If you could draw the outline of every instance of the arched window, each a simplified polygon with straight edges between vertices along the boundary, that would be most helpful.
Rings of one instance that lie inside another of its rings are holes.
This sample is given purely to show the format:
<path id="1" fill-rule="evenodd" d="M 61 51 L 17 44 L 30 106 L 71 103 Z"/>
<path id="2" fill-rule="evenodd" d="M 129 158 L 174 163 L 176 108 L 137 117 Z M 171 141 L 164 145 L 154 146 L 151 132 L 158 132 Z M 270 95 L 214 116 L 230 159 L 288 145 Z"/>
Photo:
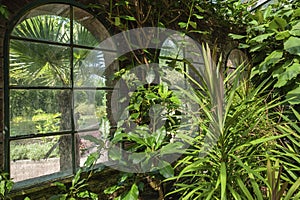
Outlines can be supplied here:
<path id="1" fill-rule="evenodd" d="M 80 8 L 72 5 L 59 3 L 52 3 L 37 7 L 25 13 L 12 30 L 9 37 L 9 61 L 6 67 L 6 101 L 5 105 L 6 147 L 5 167 L 15 182 L 20 182 L 35 178 L 43 180 L 71 174 L 75 172 L 78 167 L 82 166 L 87 157 L 91 153 L 101 149 L 101 145 L 97 139 L 105 137 L 110 133 L 110 127 L 107 111 L 107 96 L 112 89 L 112 83 L 108 77 L 111 70 L 105 63 L 105 53 L 110 50 L 97 48 L 100 42 L 109 37 L 108 32 L 95 16 Z M 98 163 L 106 159 L 104 157 L 100 157 Z"/>
<path id="2" fill-rule="evenodd" d="M 227 74 L 231 73 L 238 68 L 244 70 L 240 72 L 242 78 L 247 78 L 248 76 L 249 59 L 248 58 L 246 54 L 242 51 L 238 49 L 234 49 L 230 51 L 227 57 L 225 70 Z"/>
<path id="3" fill-rule="evenodd" d="M 168 70 L 165 77 L 166 80 L 169 80 L 171 85 L 177 85 L 180 81 L 184 80 L 185 83 L 189 79 L 182 74 L 182 76 L 178 76 L 178 71 L 180 71 L 190 74 L 188 75 L 196 81 L 200 83 L 199 76 L 203 72 L 204 68 L 204 64 L 202 52 L 198 45 L 198 43 L 188 36 L 181 35 L 175 34 L 167 38 L 163 43 L 160 52 L 160 57 L 159 64 L 165 66 L 169 67 L 163 69 Z"/>

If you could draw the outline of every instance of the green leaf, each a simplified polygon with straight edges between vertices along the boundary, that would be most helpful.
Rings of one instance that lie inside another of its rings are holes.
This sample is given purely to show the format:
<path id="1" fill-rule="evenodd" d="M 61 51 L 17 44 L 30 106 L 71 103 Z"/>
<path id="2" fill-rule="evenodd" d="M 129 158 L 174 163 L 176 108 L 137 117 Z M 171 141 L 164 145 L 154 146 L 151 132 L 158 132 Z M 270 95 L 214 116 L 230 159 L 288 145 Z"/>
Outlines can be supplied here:
<path id="1" fill-rule="evenodd" d="M 96 163 L 96 162 L 98 159 L 100 155 L 99 152 L 96 152 L 89 154 L 84 164 L 84 166 L 89 168 L 92 167 L 93 164 Z"/>
<path id="2" fill-rule="evenodd" d="M 104 142 L 100 139 L 97 138 L 97 137 L 90 135 L 85 135 L 81 137 L 85 140 L 87 140 L 94 143 L 95 144 L 100 146 L 101 149 L 104 145 Z"/>
<path id="3" fill-rule="evenodd" d="M 289 32 L 291 35 L 296 36 L 300 36 L 300 22 L 296 23 L 296 24 L 292 26 L 292 28 Z"/>
<path id="4" fill-rule="evenodd" d="M 282 32 L 278 32 L 275 37 L 276 40 L 283 40 L 289 37 L 290 35 L 290 31 L 280 31 Z"/>
<path id="5" fill-rule="evenodd" d="M 142 153 L 133 153 L 129 155 L 129 159 L 132 160 L 133 164 L 137 164 L 141 163 L 145 158 L 146 160 L 145 154 L 141 152 Z"/>
<path id="6" fill-rule="evenodd" d="M 121 16 L 121 18 L 122 18 L 129 21 L 136 21 L 135 17 L 129 16 Z"/>
<path id="7" fill-rule="evenodd" d="M 120 26 L 120 24 L 121 26 L 120 17 L 115 17 L 115 26 Z"/>
<path id="8" fill-rule="evenodd" d="M 295 18 L 300 17 L 300 8 L 298 8 L 294 10 L 292 18 Z"/>
<path id="9" fill-rule="evenodd" d="M 241 200 L 241 198 L 239 194 L 229 185 L 228 184 L 228 188 L 235 200 Z"/>
<path id="10" fill-rule="evenodd" d="M 273 20 L 270 22 L 269 27 L 269 28 L 279 30 L 277 29 L 285 30 L 285 29 L 288 24 L 286 20 L 280 17 L 275 16 Z"/>
<path id="11" fill-rule="evenodd" d="M 263 42 L 264 40 L 275 34 L 274 31 L 273 33 L 269 33 L 260 35 L 253 38 L 248 42 L 250 43 L 254 42 L 259 43 Z"/>
<path id="12" fill-rule="evenodd" d="M 98 200 L 98 195 L 95 193 L 91 192 L 87 190 L 81 192 L 79 192 L 77 196 L 78 197 L 83 198 L 87 198 L 91 200 Z"/>
<path id="13" fill-rule="evenodd" d="M 80 179 L 81 174 L 82 170 L 80 169 L 79 169 L 72 180 L 72 186 L 75 186 L 78 182 Z"/>
<path id="14" fill-rule="evenodd" d="M 162 127 L 160 128 L 153 133 L 152 134 L 154 135 L 155 139 L 155 150 L 156 150 L 160 147 L 161 147 L 162 144 L 165 138 L 166 134 L 166 132 L 165 127 Z"/>
<path id="15" fill-rule="evenodd" d="M 179 22 L 178 24 L 180 27 L 181 28 L 186 28 L 187 27 L 187 23 L 183 22 Z"/>
<path id="16" fill-rule="evenodd" d="M 226 166 L 225 162 L 221 162 L 220 176 L 221 186 L 221 199 L 226 199 L 226 189 L 227 179 Z"/>
<path id="17" fill-rule="evenodd" d="M 275 50 L 277 51 L 274 51 L 264 59 L 264 60 L 259 66 L 259 72 L 260 74 L 268 71 L 268 69 L 276 64 L 281 60 L 283 55 L 283 51 L 279 50 Z"/>
<path id="18" fill-rule="evenodd" d="M 295 104 L 300 104 L 300 86 L 298 86 L 298 87 L 288 92 L 286 96 L 286 99 L 288 99 L 289 103 L 294 105 Z"/>
<path id="19" fill-rule="evenodd" d="M 238 48 L 244 49 L 245 48 L 249 48 L 250 46 L 251 45 L 240 43 L 239 42 Z"/>
<path id="20" fill-rule="evenodd" d="M 279 88 L 286 85 L 288 82 L 290 80 L 296 77 L 297 77 L 298 74 L 300 74 L 300 64 L 298 63 L 294 63 L 289 67 L 282 73 L 278 76 L 278 80 L 274 86 L 274 87 L 278 87 Z"/>
<path id="21" fill-rule="evenodd" d="M 194 16 L 198 19 L 203 19 L 204 17 L 198 14 L 193 14 L 193 16 Z"/>
<path id="22" fill-rule="evenodd" d="M 247 198 L 249 200 L 254 200 L 252 196 L 251 195 L 251 194 L 241 179 L 242 178 L 237 178 L 237 182 L 239 186 Z"/>
<path id="23" fill-rule="evenodd" d="M 197 28 L 197 23 L 192 21 L 189 21 L 189 25 L 193 26 L 191 27 L 195 29 Z"/>
<path id="24" fill-rule="evenodd" d="M 159 173 L 165 178 L 170 178 L 174 176 L 174 171 L 173 167 L 169 164 L 170 163 L 164 162 L 164 167 L 163 167 L 159 169 Z"/>
<path id="25" fill-rule="evenodd" d="M 165 155 L 177 153 L 183 153 L 184 150 L 182 149 L 184 145 L 184 144 L 180 142 L 176 142 L 174 143 L 170 143 L 164 146 L 162 146 L 161 150 L 160 148 L 160 153 L 161 155 Z"/>
<path id="26" fill-rule="evenodd" d="M 118 190 L 119 189 L 123 187 L 121 186 L 115 185 L 110 187 L 109 187 L 104 190 L 104 194 L 112 194 Z"/>
<path id="27" fill-rule="evenodd" d="M 291 54 L 300 56 L 300 38 L 292 36 L 284 43 L 284 50 L 288 51 Z"/>
<path id="28" fill-rule="evenodd" d="M 65 185 L 63 183 L 59 182 L 54 182 L 53 185 L 58 187 L 59 189 L 63 191 L 67 191 L 67 189 Z"/>
<path id="29" fill-rule="evenodd" d="M 138 200 L 139 195 L 139 191 L 137 185 L 134 183 L 131 188 L 129 192 L 127 193 L 125 197 L 122 198 L 122 200 Z"/>
<path id="30" fill-rule="evenodd" d="M 300 188 L 300 176 L 297 180 L 291 187 L 288 191 L 284 199 L 284 200 L 288 200 L 292 199 L 292 196 L 295 191 Z"/>
<path id="31" fill-rule="evenodd" d="M 247 37 L 245 35 L 241 35 L 235 34 L 230 33 L 229 36 L 230 37 L 233 39 L 242 39 Z"/>

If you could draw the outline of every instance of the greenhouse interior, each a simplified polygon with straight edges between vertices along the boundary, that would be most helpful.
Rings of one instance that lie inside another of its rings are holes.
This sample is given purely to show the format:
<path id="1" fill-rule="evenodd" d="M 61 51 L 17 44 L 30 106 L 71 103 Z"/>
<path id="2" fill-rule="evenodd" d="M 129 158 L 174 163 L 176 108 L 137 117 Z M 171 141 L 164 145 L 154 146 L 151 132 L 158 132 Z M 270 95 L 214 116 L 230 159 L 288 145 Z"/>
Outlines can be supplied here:
<path id="1" fill-rule="evenodd" d="M 300 200 L 300 1 L 296 0 L 0 0 L 0 198 L 6 200 L 211 200 Z"/>

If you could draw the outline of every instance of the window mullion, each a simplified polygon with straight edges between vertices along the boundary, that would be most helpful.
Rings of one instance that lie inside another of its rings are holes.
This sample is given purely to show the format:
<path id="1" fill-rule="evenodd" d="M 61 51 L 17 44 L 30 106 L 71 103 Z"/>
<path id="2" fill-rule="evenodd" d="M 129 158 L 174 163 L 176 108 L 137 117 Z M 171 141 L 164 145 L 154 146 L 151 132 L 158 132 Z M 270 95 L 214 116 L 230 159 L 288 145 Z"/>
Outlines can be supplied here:
<path id="1" fill-rule="evenodd" d="M 77 144 L 76 137 L 75 132 L 76 132 L 75 128 L 74 113 L 74 34 L 74 12 L 73 7 L 74 6 L 70 5 L 70 49 L 70 72 L 71 90 L 72 95 L 71 96 L 71 120 L 72 136 L 71 134 L 72 140 L 72 159 L 73 173 L 76 173 L 76 160 L 78 155 L 76 155 L 76 142 Z"/>

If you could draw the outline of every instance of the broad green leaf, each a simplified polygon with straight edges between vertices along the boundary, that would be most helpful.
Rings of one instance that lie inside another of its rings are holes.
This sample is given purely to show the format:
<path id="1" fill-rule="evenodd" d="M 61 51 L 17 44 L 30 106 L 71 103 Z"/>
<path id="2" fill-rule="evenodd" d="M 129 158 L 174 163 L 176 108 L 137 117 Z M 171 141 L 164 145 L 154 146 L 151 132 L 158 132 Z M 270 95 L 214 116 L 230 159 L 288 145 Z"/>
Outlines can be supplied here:
<path id="1" fill-rule="evenodd" d="M 4 196 L 6 191 L 5 190 L 5 181 L 1 181 L 0 184 L 0 193 L 3 197 Z"/>
<path id="2" fill-rule="evenodd" d="M 291 54 L 300 56 L 300 38 L 292 36 L 284 43 L 284 50 L 285 50 Z"/>
<path id="3" fill-rule="evenodd" d="M 272 7 L 270 6 L 268 6 L 265 10 L 263 14 L 263 19 L 265 20 L 271 16 L 273 11 L 272 12 Z"/>
<path id="4" fill-rule="evenodd" d="M 263 41 L 271 36 L 272 36 L 276 33 L 272 32 L 274 33 L 269 33 L 260 35 L 253 38 L 249 41 L 249 43 L 253 43 L 254 42 L 259 43 L 263 42 Z"/>
<path id="5" fill-rule="evenodd" d="M 296 77 L 297 77 L 298 74 L 300 74 L 300 64 L 298 63 L 294 63 L 289 67 L 282 73 L 278 76 L 278 80 L 274 86 L 274 87 L 278 87 L 278 88 L 283 86 L 287 84 L 288 81 Z"/>
<path id="6" fill-rule="evenodd" d="M 260 74 L 268 71 L 270 67 L 274 66 L 276 64 L 281 60 L 283 55 L 283 51 L 279 50 L 275 50 L 277 51 L 274 51 L 264 59 L 264 60 L 259 66 L 259 72 Z"/>
<path id="7" fill-rule="evenodd" d="M 133 153 L 129 155 L 129 159 L 132 160 L 133 164 L 136 164 L 141 163 L 145 158 L 146 160 L 145 154 L 143 153 Z"/>
<path id="8" fill-rule="evenodd" d="M 104 145 L 104 142 L 100 139 L 94 136 L 90 135 L 85 135 L 81 137 L 85 140 L 87 140 L 94 143 L 95 144 L 100 146 L 101 149 Z"/>
<path id="9" fill-rule="evenodd" d="M 288 24 L 286 20 L 280 17 L 275 16 L 273 20 L 271 22 L 270 21 L 269 28 L 278 30 L 278 29 L 282 30 L 286 30 L 285 29 Z"/>
<path id="10" fill-rule="evenodd" d="M 300 16 L 300 8 L 296 8 L 298 9 L 295 9 L 292 17 L 295 18 Z"/>
<path id="11" fill-rule="evenodd" d="M 296 24 L 292 26 L 292 28 L 289 32 L 291 35 L 296 36 L 300 36 L 300 22 L 296 23 Z"/>
<path id="12" fill-rule="evenodd" d="M 286 99 L 288 99 L 290 104 L 300 104 L 300 86 L 298 86 L 298 87 L 288 92 L 286 96 Z"/>
<path id="13" fill-rule="evenodd" d="M 164 162 L 164 167 L 163 167 L 159 169 L 159 173 L 165 178 L 170 178 L 174 176 L 174 171 L 173 167 L 169 164 L 170 163 Z"/>
<path id="14" fill-rule="evenodd" d="M 166 145 L 162 146 L 162 148 L 160 150 L 160 154 L 163 155 L 178 153 L 182 153 L 185 151 L 182 149 L 184 145 L 182 142 L 176 142 L 174 143 L 170 143 Z"/>
<path id="15" fill-rule="evenodd" d="M 290 31 L 280 31 L 282 32 L 278 32 L 275 37 L 276 40 L 283 40 L 289 37 L 290 35 Z"/>
<path id="16" fill-rule="evenodd" d="M 122 198 L 122 200 L 138 200 L 139 195 L 139 191 L 137 185 L 134 183 L 131 188 L 129 192 L 127 193 L 125 197 Z"/>
<path id="17" fill-rule="evenodd" d="M 256 45 L 251 47 L 250 52 L 253 52 L 258 51 L 265 47 L 266 45 L 266 43 L 260 43 L 256 44 Z"/>

